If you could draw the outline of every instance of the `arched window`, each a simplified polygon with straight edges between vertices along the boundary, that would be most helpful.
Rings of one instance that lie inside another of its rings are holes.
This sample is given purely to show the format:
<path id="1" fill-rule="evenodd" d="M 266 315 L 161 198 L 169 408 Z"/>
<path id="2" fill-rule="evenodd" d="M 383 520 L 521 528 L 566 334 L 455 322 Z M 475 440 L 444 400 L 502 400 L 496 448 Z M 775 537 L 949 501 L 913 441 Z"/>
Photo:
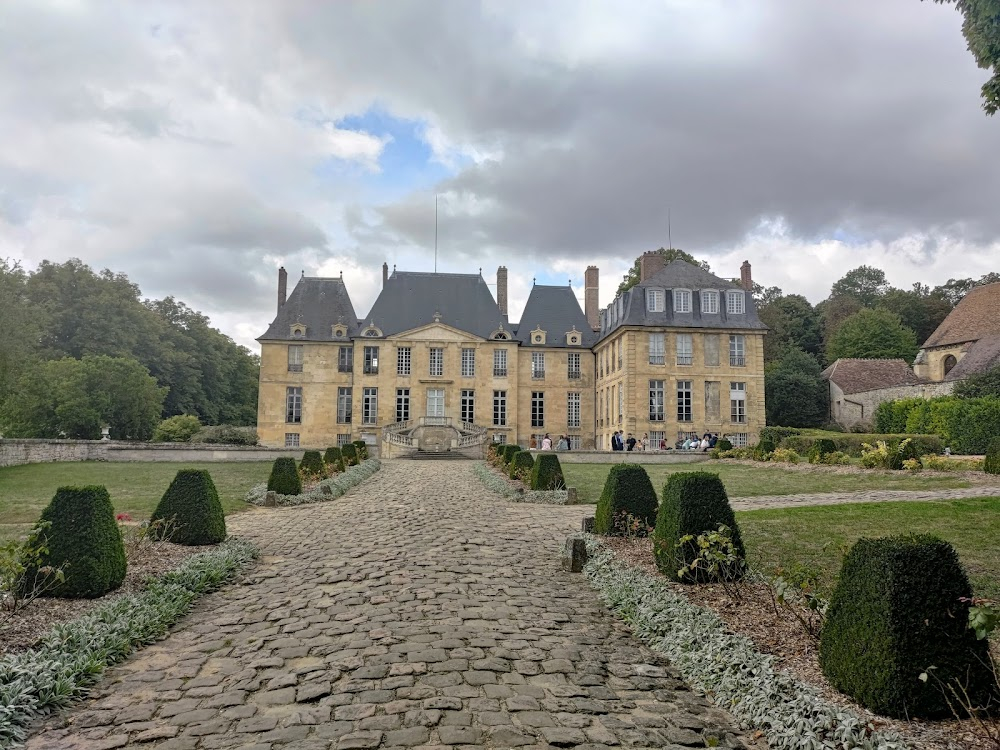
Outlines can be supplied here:
<path id="1" fill-rule="evenodd" d="M 943 368 L 945 377 L 954 367 L 957 363 L 956 357 L 952 355 L 949 355 L 944 358 L 943 363 Z"/>

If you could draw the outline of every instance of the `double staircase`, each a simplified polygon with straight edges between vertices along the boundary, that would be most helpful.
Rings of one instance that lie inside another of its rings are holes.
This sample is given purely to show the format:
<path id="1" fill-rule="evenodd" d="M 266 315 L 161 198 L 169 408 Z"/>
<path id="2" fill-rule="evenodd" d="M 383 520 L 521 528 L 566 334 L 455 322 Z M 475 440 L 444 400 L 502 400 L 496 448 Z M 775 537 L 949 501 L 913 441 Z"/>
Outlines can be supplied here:
<path id="1" fill-rule="evenodd" d="M 415 458 L 482 458 L 487 436 L 487 428 L 470 423 L 456 420 L 450 417 L 424 416 L 413 420 L 394 423 L 383 428 L 382 433 L 382 455 L 389 457 L 409 456 Z"/>

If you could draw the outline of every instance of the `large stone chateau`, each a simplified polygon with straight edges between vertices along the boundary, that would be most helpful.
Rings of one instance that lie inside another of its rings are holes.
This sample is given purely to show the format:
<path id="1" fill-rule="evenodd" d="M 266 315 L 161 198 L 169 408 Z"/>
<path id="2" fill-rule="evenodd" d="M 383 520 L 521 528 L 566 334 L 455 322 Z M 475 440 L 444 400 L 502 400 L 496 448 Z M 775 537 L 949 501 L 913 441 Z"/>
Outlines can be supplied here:
<path id="1" fill-rule="evenodd" d="M 766 328 L 758 318 L 751 295 L 750 265 L 744 262 L 739 286 L 680 260 L 666 264 L 658 253 L 646 253 L 640 260 L 640 281 L 602 310 L 598 305 L 599 270 L 591 265 L 585 273 L 585 312 L 569 286 L 534 285 L 518 323 L 508 320 L 507 268 L 497 269 L 495 300 L 482 275 L 390 271 L 383 263 L 383 288 L 367 316 L 357 316 L 343 279 L 302 277 L 286 300 L 287 273 L 279 269 L 277 317 L 259 340 L 262 344 L 258 428 L 262 444 L 322 448 L 359 439 L 379 445 L 385 455 L 419 448 L 426 450 L 472 449 L 486 441 L 529 444 L 533 437 L 568 435 L 572 449 L 609 449 L 615 429 L 647 438 L 653 450 L 689 435 L 715 432 L 740 445 L 754 442 L 764 422 L 763 338 Z"/>

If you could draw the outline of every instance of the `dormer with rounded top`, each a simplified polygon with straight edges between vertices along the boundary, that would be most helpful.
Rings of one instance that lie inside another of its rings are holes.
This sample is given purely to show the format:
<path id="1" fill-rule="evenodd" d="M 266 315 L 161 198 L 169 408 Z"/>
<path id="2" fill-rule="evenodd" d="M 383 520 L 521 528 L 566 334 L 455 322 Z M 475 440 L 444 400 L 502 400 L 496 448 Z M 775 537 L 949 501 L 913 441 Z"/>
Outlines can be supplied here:
<path id="1" fill-rule="evenodd" d="M 369 323 L 361 332 L 362 337 L 369 338 L 379 338 L 383 336 L 382 331 L 372 323 Z"/>
<path id="2" fill-rule="evenodd" d="M 496 340 L 505 341 L 511 339 L 511 333 L 508 331 L 501 325 L 498 329 L 494 330 L 489 336 L 490 340 Z"/>
<path id="3" fill-rule="evenodd" d="M 577 330 L 575 324 L 570 332 L 569 331 L 565 334 L 567 346 L 581 346 L 583 338 L 581 332 Z"/>
<path id="4" fill-rule="evenodd" d="M 546 338 L 547 332 L 539 326 L 530 332 L 530 341 L 532 345 L 544 345 L 546 342 Z"/>
<path id="5" fill-rule="evenodd" d="M 307 331 L 307 327 L 304 323 L 297 322 L 290 325 L 290 336 L 293 338 L 304 338 Z"/>

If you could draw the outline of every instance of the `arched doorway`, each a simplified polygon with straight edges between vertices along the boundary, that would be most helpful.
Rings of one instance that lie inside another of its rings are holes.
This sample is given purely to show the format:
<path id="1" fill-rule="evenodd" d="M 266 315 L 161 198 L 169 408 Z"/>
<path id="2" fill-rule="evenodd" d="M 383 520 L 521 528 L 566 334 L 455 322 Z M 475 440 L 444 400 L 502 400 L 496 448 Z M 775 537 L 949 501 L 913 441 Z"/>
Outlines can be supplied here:
<path id="1" fill-rule="evenodd" d="M 949 355 L 944 358 L 943 363 L 943 375 L 947 376 L 950 371 L 954 368 L 957 363 L 956 357 L 952 355 Z"/>

